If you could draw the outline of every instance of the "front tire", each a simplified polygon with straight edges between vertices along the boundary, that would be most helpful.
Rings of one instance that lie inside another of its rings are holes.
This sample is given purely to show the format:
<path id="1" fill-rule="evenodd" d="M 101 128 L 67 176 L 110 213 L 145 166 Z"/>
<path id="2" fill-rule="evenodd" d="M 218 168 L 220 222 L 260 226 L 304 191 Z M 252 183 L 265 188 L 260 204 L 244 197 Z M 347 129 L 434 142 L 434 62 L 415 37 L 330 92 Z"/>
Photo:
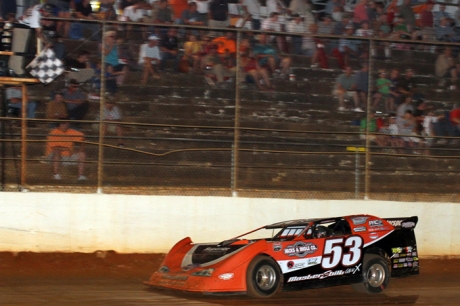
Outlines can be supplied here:
<path id="1" fill-rule="evenodd" d="M 364 258 L 364 265 L 363 272 L 364 282 L 362 283 L 353 284 L 352 287 L 358 292 L 372 294 L 380 293 L 387 287 L 390 277 L 390 271 L 386 260 L 380 256 L 372 254 L 366 254 Z"/>
<path id="2" fill-rule="evenodd" d="M 247 290 L 247 294 L 252 297 L 259 298 L 267 298 L 275 294 L 279 288 L 281 275 L 279 268 L 276 262 L 268 256 L 264 256 L 260 255 L 260 256 L 255 257 L 249 265 L 247 271 L 246 280 Z"/>

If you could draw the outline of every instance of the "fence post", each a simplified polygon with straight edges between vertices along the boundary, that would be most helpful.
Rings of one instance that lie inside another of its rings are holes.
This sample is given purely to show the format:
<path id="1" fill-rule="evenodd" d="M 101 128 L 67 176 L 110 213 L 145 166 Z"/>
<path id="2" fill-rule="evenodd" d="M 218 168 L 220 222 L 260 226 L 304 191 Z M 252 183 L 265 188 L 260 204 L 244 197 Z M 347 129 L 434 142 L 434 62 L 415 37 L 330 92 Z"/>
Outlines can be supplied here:
<path id="1" fill-rule="evenodd" d="M 101 56 L 101 73 L 100 80 L 101 78 L 100 92 L 100 100 L 99 119 L 98 124 L 99 130 L 98 153 L 98 158 L 97 175 L 98 173 L 97 182 L 97 193 L 103 193 L 102 187 L 103 177 L 103 156 L 104 150 L 103 144 L 104 140 L 103 125 L 102 121 L 103 119 L 103 113 L 105 105 L 105 97 L 106 73 L 105 57 L 106 47 L 105 40 L 106 28 L 106 24 L 107 23 L 103 22 L 102 27 L 102 33 Z"/>
<path id="2" fill-rule="evenodd" d="M 370 162 L 370 145 L 369 130 L 370 122 L 369 120 L 371 111 L 371 107 L 372 77 L 373 63 L 372 58 L 372 54 L 374 54 L 374 40 L 370 39 L 368 41 L 369 46 L 368 65 L 368 84 L 367 105 L 367 109 L 366 122 L 367 120 L 365 135 L 366 135 L 365 154 L 365 160 L 364 169 L 365 173 L 364 184 L 364 199 L 369 199 L 370 179 L 370 168 L 369 170 Z"/>
<path id="3" fill-rule="evenodd" d="M 235 91 L 235 102 L 234 135 L 233 153 L 232 164 L 232 169 L 233 173 L 232 178 L 232 195 L 237 197 L 238 180 L 239 158 L 239 141 L 240 115 L 240 86 L 239 88 L 240 80 L 240 50 L 241 32 L 239 29 L 237 32 L 236 57 L 236 66 Z"/>

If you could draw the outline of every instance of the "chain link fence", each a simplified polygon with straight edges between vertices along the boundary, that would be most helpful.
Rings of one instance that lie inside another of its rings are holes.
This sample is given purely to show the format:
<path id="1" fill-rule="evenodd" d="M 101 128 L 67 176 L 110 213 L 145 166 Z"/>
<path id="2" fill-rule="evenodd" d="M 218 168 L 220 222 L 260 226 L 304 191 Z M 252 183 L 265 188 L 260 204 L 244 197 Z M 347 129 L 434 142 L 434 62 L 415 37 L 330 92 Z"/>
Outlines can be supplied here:
<path id="1" fill-rule="evenodd" d="M 1 187 L 3 191 L 29 190 L 34 191 L 185 195 L 209 195 L 287 198 L 415 200 L 458 202 L 457 190 L 460 182 L 460 165 L 458 135 L 445 128 L 442 135 L 424 134 L 422 117 L 416 124 L 422 128 L 403 134 L 389 129 L 405 112 L 400 107 L 409 95 L 408 108 L 415 114 L 423 99 L 424 115 L 430 114 L 446 125 L 451 122 L 441 117 L 457 107 L 458 90 L 450 74 L 445 79 L 435 77 L 435 63 L 447 45 L 398 40 L 392 41 L 347 37 L 356 44 L 356 53 L 342 53 L 343 37 L 319 36 L 312 42 L 326 51 L 307 56 L 294 54 L 294 43 L 285 32 L 277 36 L 270 32 L 267 38 L 276 51 L 274 71 L 268 62 L 252 75 L 250 56 L 254 56 L 261 33 L 238 29 L 228 29 L 236 39 L 236 57 L 227 57 L 225 52 L 216 60 L 207 62 L 210 49 L 188 54 L 186 43 L 192 35 L 204 44 L 213 39 L 203 28 L 178 26 L 178 55 L 167 61 L 163 71 L 157 71 L 161 64 L 153 65 L 154 73 L 145 79 L 145 66 L 138 63 L 141 45 L 148 42 L 152 30 L 140 24 L 128 37 L 119 23 L 99 22 L 106 25 L 95 35 L 91 32 L 81 40 L 64 39 L 65 54 L 73 59 L 86 54 L 89 67 L 69 69 L 49 85 L 27 83 L 27 109 L 22 111 L 12 106 L 11 91 L 22 83 L 1 82 L 2 106 L 0 134 Z M 349 65 L 355 75 L 362 70 L 365 85 L 345 92 L 343 104 L 334 92 L 338 78 Z M 117 69 L 103 65 L 110 53 L 98 39 L 116 34 L 120 65 Z M 410 95 L 401 92 L 391 73 L 399 73 L 397 80 L 404 80 L 408 68 L 414 70 L 408 82 Z M 159 38 L 167 33 L 167 29 L 156 27 L 153 31 Z M 59 113 L 59 103 L 66 103 L 65 115 Z M 382 78 L 389 80 L 388 88 L 381 87 Z M 282 72 L 284 59 L 289 59 L 289 67 Z M 223 64 L 224 74 L 216 69 L 217 64 Z M 457 56 L 457 46 L 453 44 L 453 56 Z M 82 100 L 72 105 L 73 98 Z M 363 63 L 370 68 L 363 71 Z"/>

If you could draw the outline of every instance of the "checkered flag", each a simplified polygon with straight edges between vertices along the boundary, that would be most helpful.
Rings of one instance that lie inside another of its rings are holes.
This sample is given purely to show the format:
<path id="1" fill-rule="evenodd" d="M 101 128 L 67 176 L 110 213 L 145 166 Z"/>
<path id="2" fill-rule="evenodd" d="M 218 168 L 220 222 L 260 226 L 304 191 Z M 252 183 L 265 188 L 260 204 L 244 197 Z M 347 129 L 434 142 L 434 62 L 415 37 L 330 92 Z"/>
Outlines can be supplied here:
<path id="1" fill-rule="evenodd" d="M 50 48 L 45 48 L 25 69 L 33 76 L 39 79 L 43 84 L 48 84 L 64 72 L 64 66 L 62 61 L 56 57 L 54 51 Z"/>

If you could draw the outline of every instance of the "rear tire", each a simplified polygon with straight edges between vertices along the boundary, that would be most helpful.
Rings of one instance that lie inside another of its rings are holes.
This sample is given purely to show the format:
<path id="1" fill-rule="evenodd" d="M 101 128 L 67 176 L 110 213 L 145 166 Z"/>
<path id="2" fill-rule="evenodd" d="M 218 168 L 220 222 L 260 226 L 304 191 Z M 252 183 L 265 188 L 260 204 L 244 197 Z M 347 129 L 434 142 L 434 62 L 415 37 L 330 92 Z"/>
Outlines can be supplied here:
<path id="1" fill-rule="evenodd" d="M 252 260 L 248 267 L 247 272 L 246 279 L 247 291 L 247 295 L 257 298 L 267 298 L 273 295 L 277 292 L 280 285 L 280 281 L 281 275 L 279 268 L 277 264 L 274 260 L 267 256 L 259 255 Z"/>
<path id="2" fill-rule="evenodd" d="M 358 292 L 372 294 L 380 293 L 387 287 L 390 277 L 390 271 L 386 260 L 380 256 L 372 254 L 366 254 L 364 258 L 363 270 L 363 274 L 364 282 L 351 285 Z"/>

